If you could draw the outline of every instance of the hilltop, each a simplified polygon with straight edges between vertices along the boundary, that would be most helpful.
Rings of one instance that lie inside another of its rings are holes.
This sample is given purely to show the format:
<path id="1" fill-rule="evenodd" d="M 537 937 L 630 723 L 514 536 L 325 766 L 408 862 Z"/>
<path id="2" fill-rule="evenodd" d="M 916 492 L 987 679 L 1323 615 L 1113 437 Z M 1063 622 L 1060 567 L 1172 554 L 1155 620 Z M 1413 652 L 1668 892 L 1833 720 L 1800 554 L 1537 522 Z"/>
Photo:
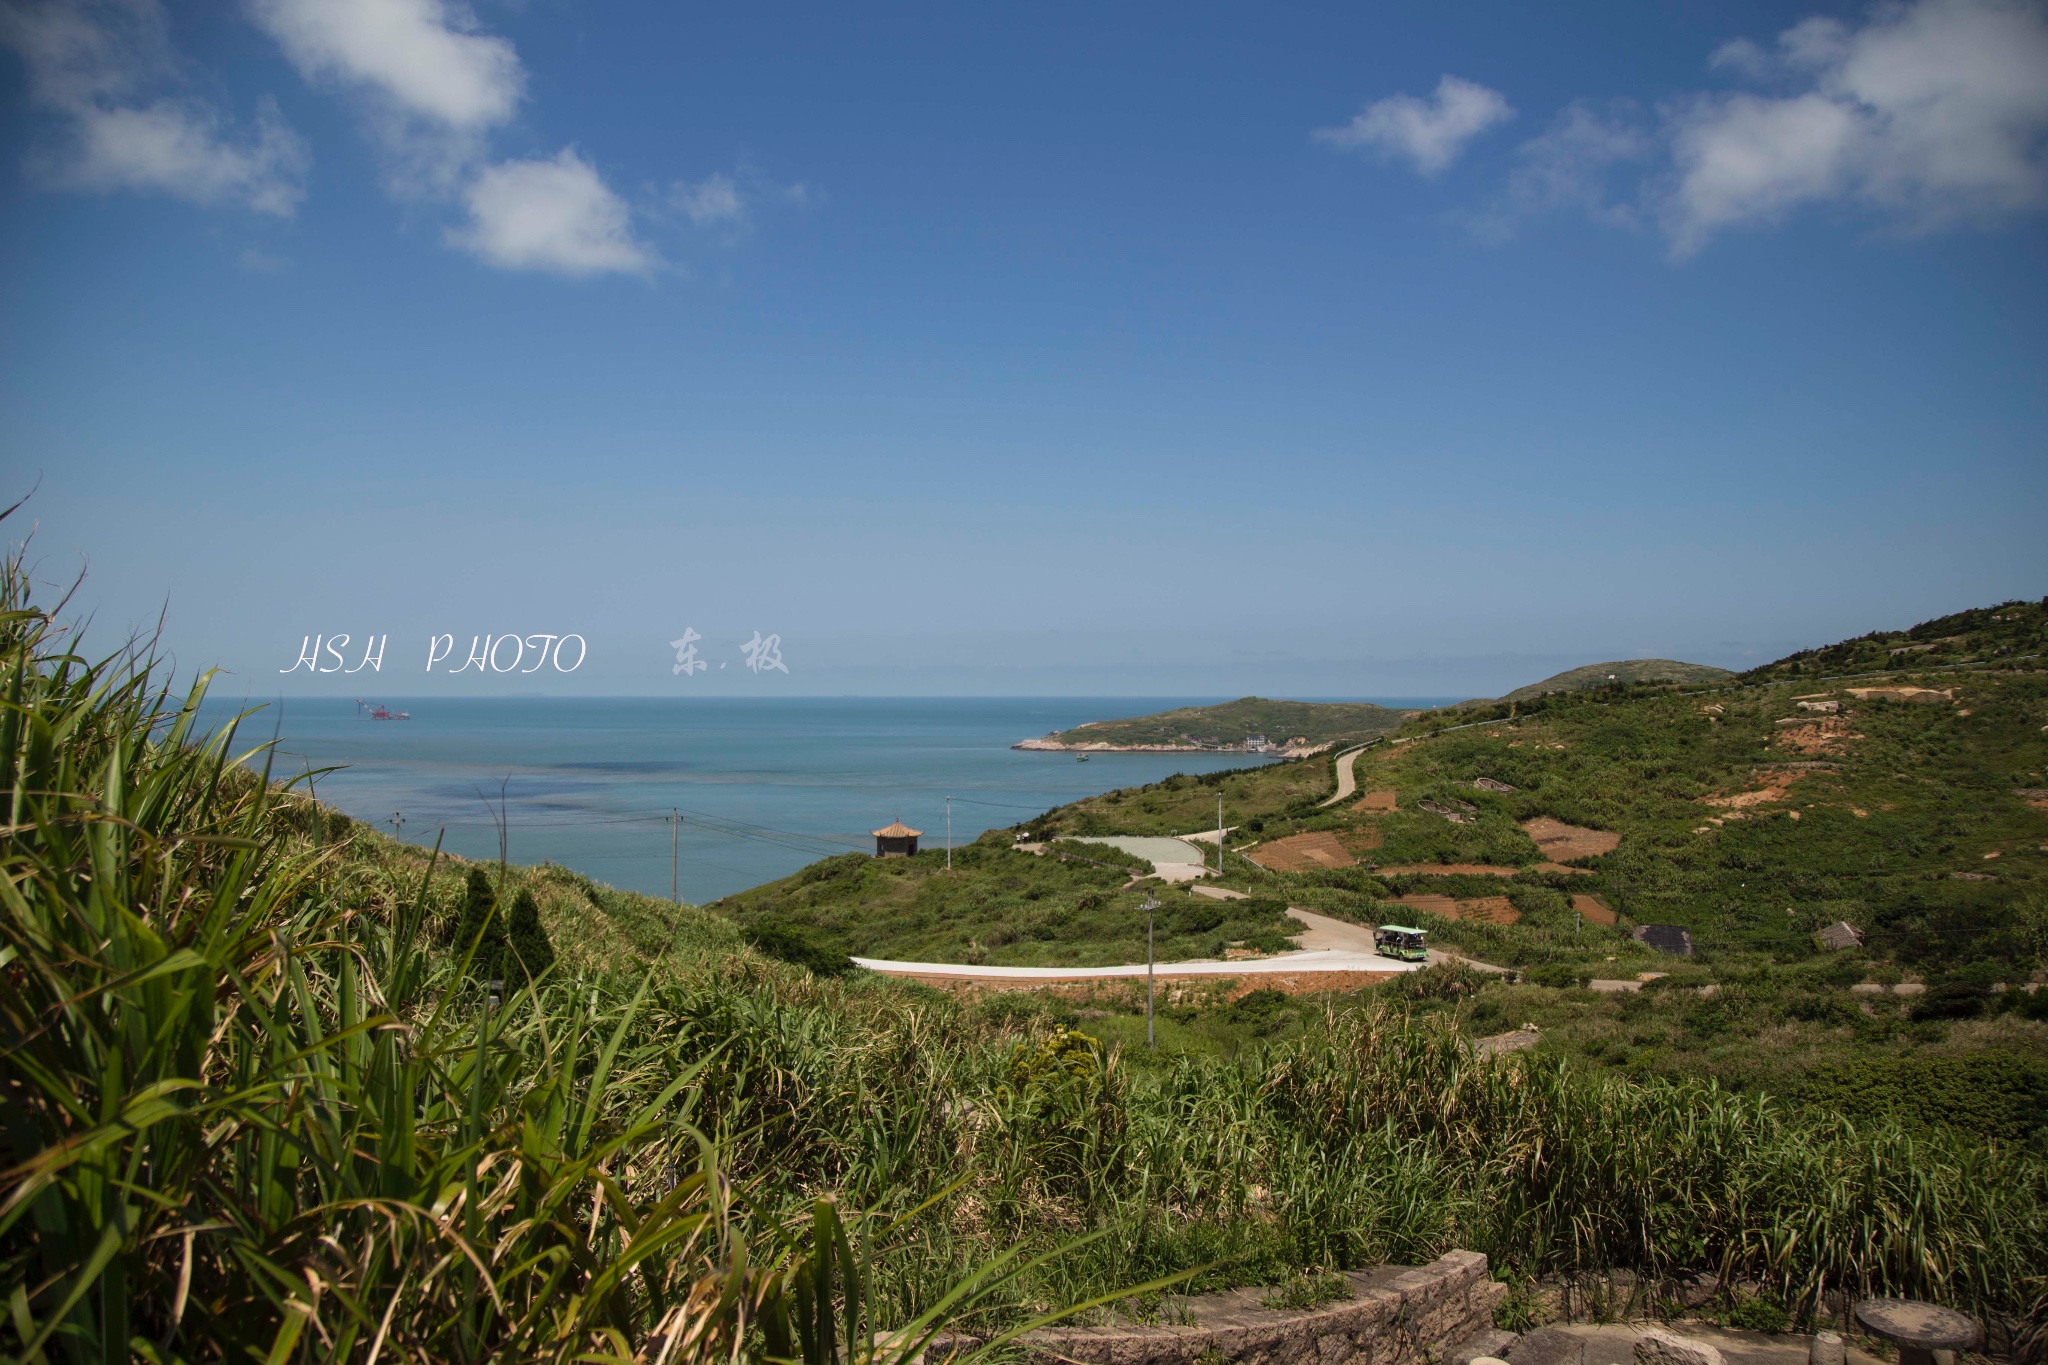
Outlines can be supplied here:
<path id="1" fill-rule="evenodd" d="M 1500 697 L 1499 701 L 1520 702 L 1551 694 L 1592 690 L 1618 685 L 1624 686 L 1658 684 L 1693 685 L 1711 684 L 1733 680 L 1737 675 L 1725 669 L 1664 659 L 1634 659 L 1593 664 L 1565 671 L 1543 680 L 1514 690 Z"/>
<path id="2" fill-rule="evenodd" d="M 1759 682 L 1867 673 L 1903 667 L 1919 667 L 2039 657 L 2048 653 L 2048 596 L 2038 601 L 2015 600 L 1937 618 L 1901 631 L 1877 631 L 1831 645 L 1801 651 L 1741 675 L 1744 681 Z"/>
<path id="3" fill-rule="evenodd" d="M 1244 751 L 1249 737 L 1260 736 L 1292 756 L 1391 734 L 1413 713 L 1366 703 L 1319 703 L 1273 700 L 1252 696 L 1217 705 L 1181 708 L 1134 718 L 1092 722 L 1014 746 L 1022 749 Z"/>

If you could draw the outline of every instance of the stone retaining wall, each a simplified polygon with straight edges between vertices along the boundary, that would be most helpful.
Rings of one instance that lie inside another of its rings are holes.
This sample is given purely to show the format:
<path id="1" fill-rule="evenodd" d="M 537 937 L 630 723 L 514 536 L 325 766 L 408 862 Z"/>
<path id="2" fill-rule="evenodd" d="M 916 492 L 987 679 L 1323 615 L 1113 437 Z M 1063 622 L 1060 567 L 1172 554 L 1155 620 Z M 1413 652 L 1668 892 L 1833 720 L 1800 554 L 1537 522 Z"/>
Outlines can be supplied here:
<path id="1" fill-rule="evenodd" d="M 1490 1280 L 1484 1254 L 1454 1250 L 1430 1265 L 1418 1268 L 1388 1267 L 1345 1274 L 1357 1297 L 1306 1310 L 1269 1310 L 1260 1305 L 1265 1289 L 1238 1290 L 1185 1300 L 1184 1322 L 1166 1325 L 1119 1324 L 1105 1327 L 1045 1329 L 1020 1340 L 1032 1365 L 1191 1365 L 1205 1359 L 1260 1365 L 1432 1365 L 1463 1339 L 1492 1327 L 1493 1312 L 1508 1291 Z"/>

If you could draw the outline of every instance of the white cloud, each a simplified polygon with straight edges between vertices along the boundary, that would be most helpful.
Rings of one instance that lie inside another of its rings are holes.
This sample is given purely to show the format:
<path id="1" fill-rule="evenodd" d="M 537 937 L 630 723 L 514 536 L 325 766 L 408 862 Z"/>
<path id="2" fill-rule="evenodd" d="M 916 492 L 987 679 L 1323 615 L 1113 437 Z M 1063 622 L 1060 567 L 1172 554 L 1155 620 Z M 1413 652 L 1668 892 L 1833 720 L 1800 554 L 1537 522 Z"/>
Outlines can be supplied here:
<path id="1" fill-rule="evenodd" d="M 1649 156 L 1655 144 L 1638 109 L 1624 101 L 1605 113 L 1580 100 L 1562 111 L 1543 134 L 1522 143 L 1502 196 L 1487 210 L 1472 217 L 1471 226 L 1485 240 L 1502 241 L 1513 236 L 1522 220 L 1545 213 L 1576 208 L 1599 222 L 1625 227 L 1639 218 L 1627 192 L 1617 194 L 1613 182 L 1618 169 Z"/>
<path id="2" fill-rule="evenodd" d="M 1780 34 L 1775 53 L 1741 39 L 1717 51 L 1714 64 L 1760 79 L 1775 77 L 1791 87 L 1776 94 L 1734 93 L 1683 101 L 1672 109 L 1673 181 L 1663 194 L 1662 216 L 1676 252 L 1689 255 L 1727 227 L 1777 220 L 1798 205 L 1829 201 L 1856 202 L 1884 209 L 1909 228 L 1926 229 L 2037 208 L 2048 202 L 2048 161 L 2041 146 L 2048 131 L 2048 15 L 2039 4 L 2005 0 L 1920 0 L 1915 4 L 1885 7 L 1860 29 L 1827 19 L 1808 20 Z"/>
<path id="3" fill-rule="evenodd" d="M 747 200 L 733 178 L 723 173 L 714 173 L 698 183 L 678 182 L 671 190 L 670 200 L 694 223 L 701 226 L 738 222 L 746 216 Z"/>
<path id="4" fill-rule="evenodd" d="M 1432 101 L 1405 94 L 1394 95 L 1367 106 L 1345 126 L 1316 130 L 1315 137 L 1340 148 L 1376 152 L 1384 156 L 1408 158 L 1423 175 L 1435 175 L 1453 163 L 1472 139 L 1488 129 L 1512 118 L 1515 112 L 1499 91 L 1447 74 L 1439 82 Z"/>
<path id="5" fill-rule="evenodd" d="M 309 81 L 333 80 L 367 89 L 411 115 L 461 129 L 484 129 L 509 120 L 523 92 L 524 71 L 513 45 L 507 39 L 482 33 L 467 7 L 435 0 L 250 0 L 251 15 Z"/>
<path id="6" fill-rule="evenodd" d="M 268 100 L 260 106 L 253 136 L 236 136 L 215 106 L 189 95 L 162 92 L 181 83 L 181 67 L 169 45 L 165 16 L 157 0 L 47 0 L 43 3 L 0 5 L 0 40 L 23 56 L 33 103 L 58 115 L 57 136 L 33 154 L 31 164 L 54 183 L 77 189 L 157 191 L 202 204 L 231 204 L 289 217 L 303 197 L 308 151 Z"/>
<path id="7" fill-rule="evenodd" d="M 403 197 L 434 197 L 452 192 L 485 154 L 485 134 L 513 119 L 523 96 L 527 76 L 511 41 L 482 31 L 466 6 L 441 0 L 246 0 L 252 20 L 272 37 L 307 82 L 346 88 L 358 97 L 372 133 L 392 158 L 388 168 L 391 189 Z"/>
<path id="8" fill-rule="evenodd" d="M 508 161 L 487 167 L 476 176 L 463 194 L 471 220 L 467 228 L 449 232 L 450 241 L 489 263 L 507 269 L 544 271 L 573 276 L 643 272 L 654 266 L 656 257 L 633 237 L 628 206 L 571 147 L 552 158 Z"/>
<path id="9" fill-rule="evenodd" d="M 374 135 L 392 157 L 388 187 L 399 197 L 462 203 L 469 221 L 445 233 L 448 241 L 496 267 L 577 276 L 646 271 L 657 263 L 656 255 L 633 235 L 631 208 L 573 148 L 550 157 L 489 162 L 487 136 L 513 119 L 525 94 L 526 72 L 511 41 L 485 31 L 461 0 L 246 0 L 252 17 L 309 82 L 341 86 L 361 97 Z"/>

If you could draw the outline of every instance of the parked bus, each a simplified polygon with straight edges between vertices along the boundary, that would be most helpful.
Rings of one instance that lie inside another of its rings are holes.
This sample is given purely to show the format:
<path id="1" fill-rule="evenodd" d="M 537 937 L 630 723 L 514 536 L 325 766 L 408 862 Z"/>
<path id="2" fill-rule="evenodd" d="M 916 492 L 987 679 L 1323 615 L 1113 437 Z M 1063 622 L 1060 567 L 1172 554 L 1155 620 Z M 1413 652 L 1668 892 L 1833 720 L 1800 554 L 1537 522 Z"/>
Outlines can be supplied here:
<path id="1" fill-rule="evenodd" d="M 1382 925 L 1374 931 L 1375 950 L 1380 955 L 1408 962 L 1426 962 L 1426 931 L 1408 926 Z"/>

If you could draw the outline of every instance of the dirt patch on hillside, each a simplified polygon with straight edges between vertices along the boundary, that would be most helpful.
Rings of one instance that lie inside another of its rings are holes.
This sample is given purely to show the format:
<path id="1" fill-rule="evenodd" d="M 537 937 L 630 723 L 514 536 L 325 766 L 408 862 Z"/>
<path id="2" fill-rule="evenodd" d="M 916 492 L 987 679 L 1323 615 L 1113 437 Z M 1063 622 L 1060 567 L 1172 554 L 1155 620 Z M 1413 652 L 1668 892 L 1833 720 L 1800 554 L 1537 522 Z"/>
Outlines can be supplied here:
<path id="1" fill-rule="evenodd" d="M 1823 716 L 1808 722 L 1804 721 L 1785 726 L 1776 733 L 1773 742 L 1780 747 L 1807 754 L 1826 752 L 1845 741 L 1863 738 L 1862 734 L 1851 732 L 1848 718 L 1839 716 Z"/>
<path id="2" fill-rule="evenodd" d="M 1356 812 L 1377 813 L 1394 812 L 1397 808 L 1397 793 L 1393 791 L 1373 791 L 1365 793 L 1363 797 L 1350 808 Z"/>
<path id="3" fill-rule="evenodd" d="M 1571 897 L 1572 908 L 1588 922 L 1610 927 L 1615 925 L 1617 920 L 1616 912 L 1592 895 L 1576 894 Z"/>
<path id="4" fill-rule="evenodd" d="M 1724 795 L 1717 794 L 1699 798 L 1700 803 L 1724 810 L 1743 811 L 1754 807 L 1779 803 L 1787 798 L 1791 786 L 1802 778 L 1811 769 L 1801 764 L 1791 764 L 1781 768 L 1759 770 L 1756 775 L 1765 785 L 1760 788 Z"/>
<path id="5" fill-rule="evenodd" d="M 2038 810 L 2048 811 L 2048 788 L 2039 788 L 2029 789 L 2024 788 L 2016 790 L 2015 794 L 2032 807 Z"/>
<path id="6" fill-rule="evenodd" d="M 1521 916 L 1507 897 L 1492 897 L 1459 899 L 1447 896 L 1418 894 L 1397 898 L 1394 903 L 1436 914 L 1449 919 L 1488 923 L 1503 926 L 1514 925 Z"/>
<path id="7" fill-rule="evenodd" d="M 1355 866 L 1357 861 L 1336 833 L 1327 830 L 1290 836 L 1261 845 L 1246 855 L 1260 866 L 1274 871 L 1299 872 L 1320 868 L 1333 869 Z"/>
<path id="8" fill-rule="evenodd" d="M 1613 851 L 1622 840 L 1618 833 L 1573 826 L 1550 817 L 1538 817 L 1523 822 L 1521 827 L 1549 859 L 1560 863 L 1604 855 Z"/>

